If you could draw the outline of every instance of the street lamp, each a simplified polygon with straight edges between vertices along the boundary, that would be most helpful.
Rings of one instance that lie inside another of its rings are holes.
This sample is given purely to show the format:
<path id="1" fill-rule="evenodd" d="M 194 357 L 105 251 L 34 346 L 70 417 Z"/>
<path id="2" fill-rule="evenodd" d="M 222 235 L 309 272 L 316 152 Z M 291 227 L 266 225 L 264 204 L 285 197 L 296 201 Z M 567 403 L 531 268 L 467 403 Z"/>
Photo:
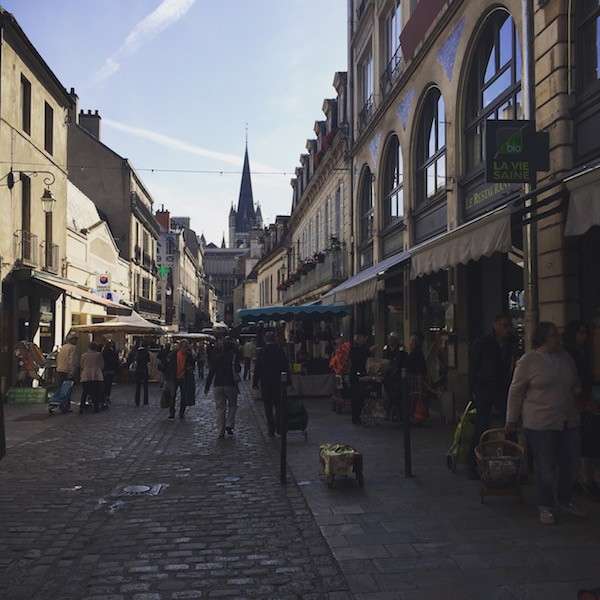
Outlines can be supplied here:
<path id="1" fill-rule="evenodd" d="M 53 196 L 50 190 L 46 188 L 41 198 L 42 208 L 45 213 L 48 214 L 53 212 L 56 203 L 56 199 Z"/>
<path id="2" fill-rule="evenodd" d="M 45 213 L 49 214 L 53 212 L 56 202 L 56 200 L 48 187 L 55 183 L 55 175 L 49 171 L 19 171 L 19 179 L 21 174 L 37 176 L 39 174 L 45 174 L 48 176 L 44 178 L 44 183 L 46 187 L 41 197 L 42 208 Z M 15 183 L 15 172 L 11 169 L 7 176 L 7 186 L 10 191 L 13 188 Z"/>

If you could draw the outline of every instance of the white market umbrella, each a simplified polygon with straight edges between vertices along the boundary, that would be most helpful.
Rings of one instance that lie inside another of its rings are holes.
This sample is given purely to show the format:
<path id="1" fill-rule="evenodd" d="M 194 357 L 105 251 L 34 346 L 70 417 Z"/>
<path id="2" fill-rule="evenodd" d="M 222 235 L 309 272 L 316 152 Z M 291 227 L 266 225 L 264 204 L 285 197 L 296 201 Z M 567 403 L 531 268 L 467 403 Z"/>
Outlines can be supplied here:
<path id="1" fill-rule="evenodd" d="M 162 327 L 151 322 L 145 319 L 134 310 L 130 315 L 124 316 L 120 316 L 105 322 L 72 326 L 71 331 L 84 332 L 115 333 L 117 332 L 129 334 L 152 334 L 159 335 L 164 334 Z"/>

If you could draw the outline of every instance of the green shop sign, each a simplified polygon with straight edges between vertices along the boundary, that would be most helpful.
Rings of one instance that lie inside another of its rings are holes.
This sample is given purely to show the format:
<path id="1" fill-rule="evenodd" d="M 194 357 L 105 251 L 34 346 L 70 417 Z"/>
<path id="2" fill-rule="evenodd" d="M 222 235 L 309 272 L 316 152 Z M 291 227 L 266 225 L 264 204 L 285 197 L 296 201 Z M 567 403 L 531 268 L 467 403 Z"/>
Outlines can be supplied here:
<path id="1" fill-rule="evenodd" d="M 549 134 L 545 132 L 536 132 L 535 121 L 515 120 L 489 120 L 485 122 L 486 174 L 486 182 L 491 183 L 535 183 L 536 171 L 544 171 L 549 169 Z"/>

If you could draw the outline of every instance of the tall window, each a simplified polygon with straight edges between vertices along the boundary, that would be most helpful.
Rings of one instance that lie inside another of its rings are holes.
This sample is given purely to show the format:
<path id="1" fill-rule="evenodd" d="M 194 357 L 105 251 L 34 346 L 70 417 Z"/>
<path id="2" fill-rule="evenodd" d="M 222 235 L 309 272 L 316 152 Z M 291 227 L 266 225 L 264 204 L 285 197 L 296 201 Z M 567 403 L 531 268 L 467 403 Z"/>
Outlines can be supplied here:
<path id="1" fill-rule="evenodd" d="M 400 0 L 396 0 L 386 17 L 384 26 L 385 58 L 386 69 L 381 77 L 381 88 L 384 94 L 388 92 L 392 85 L 399 75 L 402 56 L 400 42 L 400 36 L 402 25 L 402 8 Z"/>
<path id="2" fill-rule="evenodd" d="M 49 154 L 53 154 L 53 126 L 54 128 L 53 110 L 51 106 L 45 101 L 45 109 L 44 132 L 44 148 Z"/>
<path id="3" fill-rule="evenodd" d="M 22 187 L 21 201 L 22 209 L 21 213 L 22 217 L 21 229 L 25 232 L 31 232 L 31 181 L 29 177 L 21 173 L 20 176 Z"/>
<path id="4" fill-rule="evenodd" d="M 580 5 L 579 9 L 578 34 L 577 38 L 580 43 L 580 51 L 579 55 L 580 59 L 581 67 L 578 71 L 580 74 L 580 84 L 583 91 L 595 85 L 600 79 L 600 3 L 596 0 L 581 0 L 576 4 Z"/>
<path id="5" fill-rule="evenodd" d="M 31 134 L 31 84 L 25 76 L 21 74 L 21 100 L 22 122 L 22 128 L 27 134 Z"/>
<path id="6" fill-rule="evenodd" d="M 372 176 L 369 168 L 365 167 L 362 174 L 359 199 L 360 205 L 360 243 L 365 244 L 371 240 L 373 236 L 374 210 Z"/>
<path id="7" fill-rule="evenodd" d="M 419 126 L 417 149 L 417 203 L 422 204 L 430 200 L 445 189 L 446 175 L 446 143 L 445 120 L 445 110 L 443 98 L 437 88 L 432 88 L 427 95 L 424 105 Z"/>
<path id="8" fill-rule="evenodd" d="M 383 226 L 386 227 L 402 219 L 403 213 L 403 165 L 402 152 L 397 135 L 392 135 L 389 140 L 386 150 L 383 172 L 383 186 L 382 190 L 383 204 Z"/>
<path id="9" fill-rule="evenodd" d="M 336 204 L 336 235 L 339 241 L 343 242 L 344 238 L 344 230 L 343 226 L 344 218 L 344 191 L 343 184 L 340 184 L 336 192 L 336 198 L 335 196 Z"/>
<path id="10" fill-rule="evenodd" d="M 466 110 L 466 171 L 470 172 L 484 162 L 484 147 L 485 121 L 489 119 L 523 119 L 521 83 L 522 59 L 515 25 L 511 16 L 505 10 L 497 10 L 489 18 L 482 32 L 472 67 L 468 86 Z"/>
<path id="11" fill-rule="evenodd" d="M 360 128 L 366 125 L 373 113 L 373 59 L 370 53 L 363 57 L 358 66 L 359 92 L 358 104 L 360 109 L 358 118 Z"/>
<path id="12" fill-rule="evenodd" d="M 399 0 L 396 0 L 396 3 L 389 13 L 386 19 L 386 58 L 388 63 L 392 62 L 396 63 L 400 62 L 401 57 L 400 48 L 400 36 L 402 24 L 401 20 L 402 16 L 401 4 Z"/>

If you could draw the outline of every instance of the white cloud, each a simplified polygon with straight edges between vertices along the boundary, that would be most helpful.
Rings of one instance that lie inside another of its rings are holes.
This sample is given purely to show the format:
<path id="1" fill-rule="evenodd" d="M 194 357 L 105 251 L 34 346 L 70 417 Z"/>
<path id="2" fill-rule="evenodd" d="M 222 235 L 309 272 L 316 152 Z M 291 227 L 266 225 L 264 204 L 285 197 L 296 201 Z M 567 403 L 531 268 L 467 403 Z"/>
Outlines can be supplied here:
<path id="1" fill-rule="evenodd" d="M 197 0 L 164 0 L 156 9 L 134 27 L 132 31 L 128 34 L 123 44 L 113 55 L 106 59 L 105 65 L 93 76 L 93 83 L 97 83 L 105 79 L 117 71 L 120 67 L 118 59 L 132 54 L 138 51 L 140 47 L 153 39 L 169 26 L 184 17 Z"/>
<path id="2" fill-rule="evenodd" d="M 117 55 L 126 55 L 136 52 L 140 46 L 154 38 L 170 25 L 183 17 L 193 5 L 196 0 L 164 0 L 159 7 L 139 23 L 131 32 L 127 37 L 124 43 L 117 52 Z"/>
<path id="3" fill-rule="evenodd" d="M 117 122 L 109 119 L 103 118 L 103 124 L 113 129 L 139 137 L 153 142 L 164 147 L 194 155 L 209 158 L 239 167 L 243 166 L 243 156 L 239 156 L 220 152 L 200 147 L 181 140 L 146 129 L 132 126 Z M 250 161 L 252 170 L 270 173 L 280 173 L 282 170 L 260 162 Z M 160 169 L 160 164 L 155 167 Z"/>

